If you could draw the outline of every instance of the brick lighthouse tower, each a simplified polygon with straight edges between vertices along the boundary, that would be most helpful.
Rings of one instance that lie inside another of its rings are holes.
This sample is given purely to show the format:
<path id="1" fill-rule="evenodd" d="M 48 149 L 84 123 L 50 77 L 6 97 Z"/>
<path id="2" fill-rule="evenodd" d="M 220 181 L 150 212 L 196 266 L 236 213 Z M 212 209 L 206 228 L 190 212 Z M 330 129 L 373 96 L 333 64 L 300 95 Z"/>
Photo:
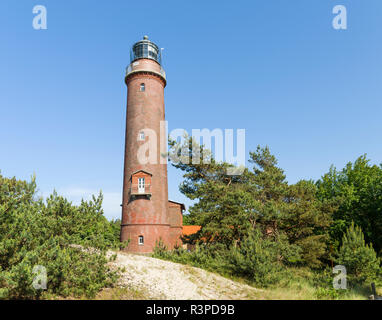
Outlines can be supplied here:
<path id="1" fill-rule="evenodd" d="M 130 64 L 126 71 L 125 82 L 128 88 L 127 101 L 125 146 L 124 174 L 121 231 L 121 241 L 131 240 L 126 251 L 138 253 L 148 253 L 153 251 L 157 241 L 161 240 L 170 248 L 177 244 L 182 231 L 182 213 L 184 205 L 168 200 L 167 164 L 163 160 L 163 145 L 167 140 L 161 142 L 160 139 L 166 138 L 166 134 L 163 130 L 163 123 L 165 119 L 164 100 L 164 89 L 166 85 L 166 76 L 161 64 L 161 52 L 157 45 L 151 42 L 146 35 L 142 40 L 134 44 L 131 51 Z"/>

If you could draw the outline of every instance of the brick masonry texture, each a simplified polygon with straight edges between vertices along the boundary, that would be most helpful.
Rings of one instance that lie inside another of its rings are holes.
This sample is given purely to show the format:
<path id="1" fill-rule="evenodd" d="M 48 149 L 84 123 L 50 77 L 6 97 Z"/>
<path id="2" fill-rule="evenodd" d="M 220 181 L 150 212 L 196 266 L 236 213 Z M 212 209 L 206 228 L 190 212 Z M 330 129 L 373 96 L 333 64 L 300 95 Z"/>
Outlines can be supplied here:
<path id="1" fill-rule="evenodd" d="M 170 249 L 181 244 L 180 237 L 182 233 L 182 205 L 168 201 L 167 164 L 160 164 L 161 151 L 160 136 L 160 123 L 165 120 L 164 93 L 165 81 L 155 74 L 160 72 L 160 65 L 155 61 L 148 59 L 139 59 L 133 66 L 134 73 L 126 77 L 125 81 L 128 88 L 127 101 L 125 145 L 125 155 L 121 233 L 121 241 L 130 240 L 130 244 L 125 251 L 137 253 L 147 253 L 152 252 L 157 241 L 162 240 Z M 157 137 L 156 164 L 141 164 L 138 159 L 138 150 L 153 137 L 146 135 L 144 141 L 139 140 L 139 133 L 145 129 L 149 129 L 155 131 Z M 146 184 L 150 184 L 150 195 L 140 195 L 132 197 L 131 192 L 131 186 L 137 184 L 138 177 L 144 177 Z M 144 243 L 139 245 L 138 240 L 140 236 L 144 236 Z M 145 85 L 145 91 L 140 91 L 141 84 Z"/>

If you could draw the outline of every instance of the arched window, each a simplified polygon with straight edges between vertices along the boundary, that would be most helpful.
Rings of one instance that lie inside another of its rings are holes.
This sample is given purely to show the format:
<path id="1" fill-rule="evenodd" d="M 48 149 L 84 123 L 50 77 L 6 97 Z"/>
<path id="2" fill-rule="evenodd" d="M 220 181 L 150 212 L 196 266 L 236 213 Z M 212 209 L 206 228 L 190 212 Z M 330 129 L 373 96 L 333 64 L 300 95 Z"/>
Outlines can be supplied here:
<path id="1" fill-rule="evenodd" d="M 138 237 L 138 244 L 140 245 L 144 245 L 144 238 L 142 235 Z"/>
<path id="2" fill-rule="evenodd" d="M 140 91 L 143 92 L 145 91 L 145 85 L 146 84 L 142 83 L 140 85 Z"/>

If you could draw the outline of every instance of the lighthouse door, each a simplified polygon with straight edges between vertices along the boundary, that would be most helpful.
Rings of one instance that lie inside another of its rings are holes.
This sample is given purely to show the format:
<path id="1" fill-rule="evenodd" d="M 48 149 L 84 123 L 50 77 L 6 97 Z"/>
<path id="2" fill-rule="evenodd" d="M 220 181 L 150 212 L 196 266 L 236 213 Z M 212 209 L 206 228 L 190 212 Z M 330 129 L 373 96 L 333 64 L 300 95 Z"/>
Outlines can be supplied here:
<path id="1" fill-rule="evenodd" d="M 145 178 L 138 178 L 138 193 L 145 193 Z"/>

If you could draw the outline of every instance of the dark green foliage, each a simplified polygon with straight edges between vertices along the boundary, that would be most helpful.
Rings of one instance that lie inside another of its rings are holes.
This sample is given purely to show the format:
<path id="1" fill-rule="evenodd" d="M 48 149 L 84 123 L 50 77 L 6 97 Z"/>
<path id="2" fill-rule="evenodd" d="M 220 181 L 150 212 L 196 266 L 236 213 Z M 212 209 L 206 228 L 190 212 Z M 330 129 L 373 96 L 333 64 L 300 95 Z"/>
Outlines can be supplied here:
<path id="1" fill-rule="evenodd" d="M 326 244 L 328 237 L 327 231 L 330 225 L 332 208 L 316 198 L 317 188 L 312 181 L 301 181 L 294 185 L 290 185 L 286 182 L 283 170 L 277 167 L 277 161 L 267 148 L 258 147 L 256 151 L 250 153 L 250 161 L 254 166 L 253 171 L 245 168 L 241 174 L 233 176 L 227 174 L 227 169 L 233 166 L 226 163 L 217 163 L 210 154 L 200 147 L 201 153 L 195 156 L 195 143 L 190 137 L 181 149 L 183 155 L 188 153 L 190 159 L 200 156 L 202 161 L 200 164 L 186 163 L 176 163 L 174 166 L 184 171 L 184 181 L 180 187 L 181 192 L 191 199 L 199 201 L 189 208 L 189 223 L 200 225 L 202 229 L 196 234 L 188 238 L 189 242 L 221 243 L 228 249 L 235 241 L 239 246 L 241 241 L 256 229 L 261 230 L 264 236 L 269 237 L 271 241 L 277 239 L 282 235 L 286 235 L 288 242 L 301 248 L 301 258 L 297 262 L 314 267 L 320 266 L 322 260 L 326 255 Z M 180 152 L 178 147 L 172 152 Z M 209 162 L 203 162 L 206 156 Z"/>
<path id="2" fill-rule="evenodd" d="M 380 260 L 377 256 L 371 244 L 366 244 L 361 228 L 360 228 L 352 223 L 346 232 L 343 238 L 342 245 L 339 250 L 337 263 L 345 266 L 346 268 L 349 282 L 354 284 L 358 283 L 362 283 L 366 281 L 369 283 L 376 280 L 380 280 L 381 273 Z"/>
<path id="3" fill-rule="evenodd" d="M 114 247 L 123 248 L 127 245 L 127 243 L 123 244 L 120 243 L 121 222 L 121 220 L 119 219 L 114 219 L 109 222 L 109 224 L 111 229 L 109 234 L 108 235 L 112 241 Z"/>
<path id="4" fill-rule="evenodd" d="M 253 190 L 253 195 L 256 201 L 259 214 L 258 223 L 269 233 L 273 235 L 286 234 L 289 242 L 300 247 L 302 258 L 301 262 L 311 267 L 317 267 L 321 265 L 321 259 L 325 257 L 326 251 L 327 231 L 331 222 L 332 207 L 326 203 L 322 203 L 316 198 L 317 188 L 313 182 L 302 180 L 294 185 L 290 185 L 286 182 L 283 170 L 277 167 L 277 161 L 267 148 L 262 148 L 258 147 L 256 151 L 250 153 L 251 161 L 254 165 Z"/>
<path id="5" fill-rule="evenodd" d="M 382 245 L 382 166 L 371 165 L 365 156 L 361 156 L 353 163 L 348 163 L 342 171 L 337 171 L 334 167 L 317 182 L 319 191 L 318 193 L 319 199 L 324 201 L 331 200 L 336 202 L 340 205 L 333 215 L 333 222 L 330 228 L 331 243 L 334 251 L 341 245 L 342 238 L 347 228 L 351 225 L 352 221 L 363 230 L 365 236 L 366 242 L 372 243 L 377 253 L 381 255 Z"/>
<path id="6" fill-rule="evenodd" d="M 257 229 L 248 235 L 239 245 L 230 247 L 227 257 L 228 269 L 235 275 L 249 279 L 253 283 L 264 287 L 279 281 L 287 264 L 297 262 L 300 258 L 299 254 L 301 250 L 298 246 L 289 244 L 286 237 L 280 236 L 276 239 L 264 238 Z"/>
<path id="7" fill-rule="evenodd" d="M 240 245 L 233 245 L 229 249 L 223 244 L 217 242 L 213 243 L 197 245 L 194 250 L 190 251 L 180 248 L 172 251 L 168 251 L 159 243 L 154 252 L 154 257 L 170 260 L 174 262 L 186 264 L 202 268 L 228 276 L 240 277 L 246 279 L 251 283 L 265 287 L 278 281 L 282 276 L 286 270 L 285 266 L 299 260 L 299 248 L 293 245 L 289 245 L 285 237 L 280 237 L 276 240 L 268 238 L 264 238 L 260 231 L 255 231 L 244 238 Z"/>
<path id="8" fill-rule="evenodd" d="M 298 245 L 301 249 L 302 259 L 307 266 L 314 267 L 321 267 L 323 258 L 328 258 L 327 245 L 328 237 L 328 231 L 332 220 L 331 215 L 336 205 L 328 201 L 324 202 L 319 201 L 316 196 L 317 192 L 317 188 L 312 181 L 301 180 L 297 183 L 288 187 L 288 192 L 285 199 L 286 203 L 285 214 L 280 223 L 280 228 L 287 236 L 291 244 Z"/>
<path id="9" fill-rule="evenodd" d="M 192 222 L 189 215 L 187 214 L 183 214 L 183 225 L 192 225 Z"/>
<path id="10" fill-rule="evenodd" d="M 337 299 L 344 296 L 344 292 L 336 291 L 332 285 L 333 276 L 332 269 L 337 251 L 345 231 L 353 219 L 366 230 L 366 239 L 374 239 L 376 248 L 380 248 L 382 232 L 381 225 L 382 211 L 382 167 L 370 166 L 364 156 L 359 158 L 354 165 L 350 164 L 339 174 L 333 168 L 318 182 L 302 180 L 292 185 L 287 183 L 283 170 L 277 167 L 277 161 L 267 148 L 258 147 L 255 152 L 250 152 L 250 161 L 253 165 L 253 171 L 245 167 L 241 175 L 232 176 L 227 174 L 229 164 L 216 162 L 209 151 L 196 145 L 192 138 L 187 138 L 183 147 L 171 142 L 172 152 L 179 156 L 188 156 L 190 161 L 176 162 L 175 166 L 184 172 L 184 180 L 180 187 L 181 192 L 191 199 L 199 201 L 189 208 L 190 214 L 187 218 L 187 223 L 201 225 L 201 230 L 195 234 L 185 238 L 190 243 L 197 244 L 195 251 L 188 252 L 182 249 L 171 252 L 157 250 L 155 254 L 159 257 L 208 269 L 232 276 L 238 276 L 249 280 L 257 285 L 264 286 L 287 281 L 288 277 L 285 271 L 296 267 L 307 266 L 317 276 L 309 282 L 316 288 L 315 297 L 321 299 Z M 344 244 L 339 251 L 338 262 L 350 268 L 349 275 L 353 283 L 368 280 L 378 280 L 381 276 L 379 262 L 371 245 L 366 246 L 361 232 L 353 229 L 344 239 Z M 201 157 L 201 164 L 193 164 L 192 159 Z M 324 265 L 329 262 L 331 266 Z"/>
<path id="11" fill-rule="evenodd" d="M 103 287 L 112 285 L 116 279 L 116 274 L 107 267 L 107 260 L 105 254 L 107 248 L 116 248 L 120 246 L 116 231 L 115 223 L 109 223 L 103 215 L 102 206 L 102 194 L 88 202 L 83 201 L 80 206 L 75 206 L 54 192 L 45 202 L 41 199 L 36 199 L 35 194 L 36 187 L 34 178 L 31 182 L 20 181 L 0 176 L 0 298 L 17 299 L 28 299 L 39 298 L 44 294 L 86 296 L 92 297 Z M 31 284 L 35 276 L 32 271 L 36 265 L 44 266 L 47 271 L 47 290 L 35 290 Z"/>
<path id="12" fill-rule="evenodd" d="M 205 269 L 213 272 L 217 272 L 224 275 L 230 273 L 230 271 L 227 267 L 227 251 L 225 247 L 219 244 L 215 244 L 205 245 L 206 244 L 196 245 L 195 250 L 189 251 L 182 248 L 178 248 L 172 251 L 167 250 L 159 243 L 156 247 L 153 256 L 159 258 L 169 260 L 178 263 L 186 264 Z"/>

